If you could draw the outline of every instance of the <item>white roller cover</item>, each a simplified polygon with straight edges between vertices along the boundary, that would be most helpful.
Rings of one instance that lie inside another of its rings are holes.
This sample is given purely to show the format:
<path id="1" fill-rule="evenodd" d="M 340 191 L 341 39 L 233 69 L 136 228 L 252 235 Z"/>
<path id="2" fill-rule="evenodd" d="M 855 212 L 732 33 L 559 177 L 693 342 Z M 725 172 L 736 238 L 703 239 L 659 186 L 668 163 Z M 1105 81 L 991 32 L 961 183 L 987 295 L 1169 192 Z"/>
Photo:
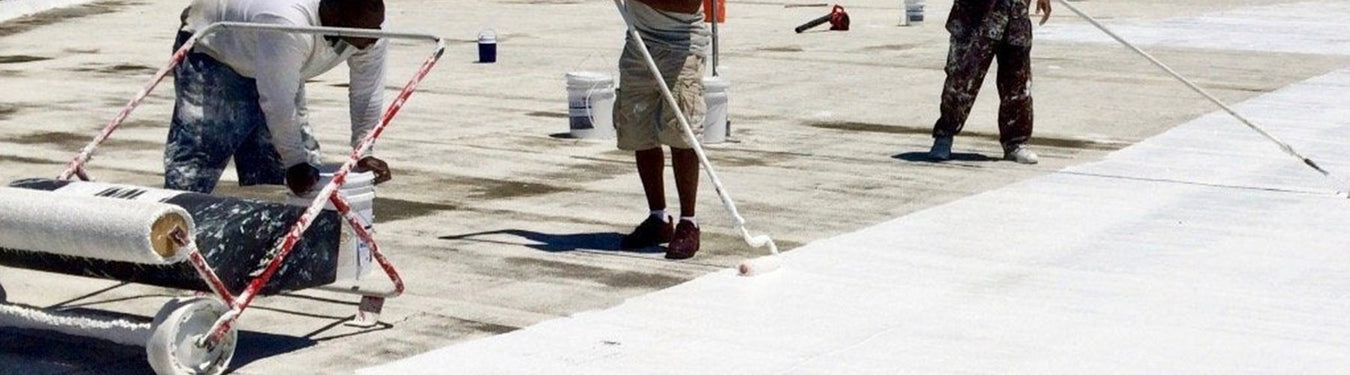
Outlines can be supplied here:
<path id="1" fill-rule="evenodd" d="M 194 224 L 190 215 L 180 207 L 157 202 L 137 201 L 103 197 L 82 196 L 16 188 L 0 187 L 0 248 L 50 253 L 98 259 L 146 264 L 167 264 L 183 260 L 187 255 L 171 242 L 170 233 L 179 228 L 193 234 Z"/>

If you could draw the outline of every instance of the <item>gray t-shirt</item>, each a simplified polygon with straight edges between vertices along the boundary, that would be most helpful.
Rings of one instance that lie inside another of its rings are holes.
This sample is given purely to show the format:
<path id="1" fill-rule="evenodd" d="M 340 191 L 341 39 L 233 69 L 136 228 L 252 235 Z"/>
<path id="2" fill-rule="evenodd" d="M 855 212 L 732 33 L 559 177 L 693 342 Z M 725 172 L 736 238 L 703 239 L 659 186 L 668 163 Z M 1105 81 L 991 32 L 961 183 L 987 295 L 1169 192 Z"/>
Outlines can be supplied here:
<path id="1" fill-rule="evenodd" d="M 629 0 L 627 4 L 635 26 L 648 48 L 678 51 L 687 51 L 700 56 L 707 56 L 710 42 L 710 35 L 707 28 L 703 24 L 703 16 L 702 12 L 690 14 L 657 10 L 639 1 Z"/>

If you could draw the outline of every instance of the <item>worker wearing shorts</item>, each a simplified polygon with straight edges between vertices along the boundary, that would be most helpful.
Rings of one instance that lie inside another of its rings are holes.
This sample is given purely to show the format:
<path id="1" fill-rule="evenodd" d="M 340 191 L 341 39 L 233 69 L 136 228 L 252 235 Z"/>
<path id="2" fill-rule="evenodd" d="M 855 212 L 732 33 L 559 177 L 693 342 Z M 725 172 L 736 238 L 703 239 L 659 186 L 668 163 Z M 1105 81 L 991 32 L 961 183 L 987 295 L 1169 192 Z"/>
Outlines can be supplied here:
<path id="1" fill-rule="evenodd" d="M 696 137 L 701 132 L 706 108 L 702 78 L 710 39 L 700 11 L 702 0 L 629 0 L 627 4 L 628 14 L 666 82 L 658 82 L 649 69 L 638 44 L 630 33 L 619 62 L 620 86 L 615 105 L 614 114 L 618 149 L 633 151 L 651 215 L 631 233 L 623 238 L 620 245 L 624 249 L 638 249 L 668 243 L 666 254 L 667 259 L 685 259 L 693 256 L 699 249 L 699 230 L 695 217 L 695 207 L 699 168 L 697 155 L 693 150 L 695 139 L 691 139 L 683 130 L 676 116 L 676 110 L 682 111 Z M 670 147 L 673 167 L 680 204 L 680 217 L 678 226 L 666 211 L 664 188 L 664 146 Z M 657 84 L 665 84 L 673 94 L 679 108 L 671 108 Z"/>

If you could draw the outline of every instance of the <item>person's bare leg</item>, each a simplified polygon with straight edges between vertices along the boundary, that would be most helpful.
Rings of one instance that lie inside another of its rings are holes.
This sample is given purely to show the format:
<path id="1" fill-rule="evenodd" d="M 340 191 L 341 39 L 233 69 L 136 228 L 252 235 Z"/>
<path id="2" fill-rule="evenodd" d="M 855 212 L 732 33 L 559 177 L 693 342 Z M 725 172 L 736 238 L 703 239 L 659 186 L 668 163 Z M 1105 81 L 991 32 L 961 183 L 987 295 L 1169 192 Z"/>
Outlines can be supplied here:
<path id="1" fill-rule="evenodd" d="M 675 148 L 671 147 L 672 161 L 680 208 L 680 217 L 695 217 L 699 177 L 699 162 L 696 153 L 691 149 Z"/>
<path id="2" fill-rule="evenodd" d="M 636 164 L 643 187 L 652 215 L 648 216 L 632 233 L 623 237 L 620 244 L 621 249 L 636 249 L 654 246 L 671 241 L 674 229 L 665 212 L 666 206 L 664 196 L 664 151 L 659 147 L 635 152 Z"/>
<path id="3" fill-rule="evenodd" d="M 636 151 L 635 156 L 638 172 L 650 210 L 653 211 L 664 210 L 666 206 L 664 194 L 664 178 L 665 156 L 660 146 L 651 149 Z"/>
<path id="4" fill-rule="evenodd" d="M 695 211 L 699 179 L 699 162 L 696 153 L 691 149 L 672 148 L 672 161 L 680 203 L 681 219 L 677 225 L 667 250 L 666 259 L 686 259 L 695 255 L 700 246 L 700 232 L 695 219 Z"/>

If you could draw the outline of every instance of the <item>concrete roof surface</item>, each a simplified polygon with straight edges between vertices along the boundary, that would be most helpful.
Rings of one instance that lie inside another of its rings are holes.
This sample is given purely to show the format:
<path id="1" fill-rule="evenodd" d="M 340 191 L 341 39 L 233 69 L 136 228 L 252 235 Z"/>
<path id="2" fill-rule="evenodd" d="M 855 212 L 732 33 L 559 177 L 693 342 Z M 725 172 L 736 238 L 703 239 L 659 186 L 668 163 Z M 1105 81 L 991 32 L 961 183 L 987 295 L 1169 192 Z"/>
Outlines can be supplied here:
<path id="1" fill-rule="evenodd" d="M 732 142 L 708 146 L 709 156 L 754 231 L 770 233 L 786 250 L 806 246 L 801 258 L 823 257 L 861 228 L 890 228 L 922 239 L 874 244 L 887 252 L 927 259 L 973 258 L 943 263 L 957 279 L 878 274 L 930 297 L 1018 269 L 1031 281 L 1072 282 L 1062 267 L 1097 266 L 1086 277 L 1127 296 L 1146 297 L 1146 290 L 1116 285 L 1106 269 L 1140 264 L 1076 247 L 968 254 L 979 247 L 917 247 L 940 239 L 938 221 L 970 241 L 1020 233 L 993 215 L 1049 205 L 1054 195 L 1014 193 L 1038 184 L 1079 184 L 1113 196 L 1156 188 L 1141 178 L 1239 187 L 1173 187 L 1154 195 L 1217 204 L 1221 212 L 1183 211 L 1208 224 L 1218 214 L 1239 216 L 1270 197 L 1280 212 L 1328 202 L 1301 166 L 1258 139 L 1231 149 L 1217 139 L 1248 130 L 1237 128 L 1181 140 L 1196 143 L 1172 159 L 1133 167 L 1130 180 L 1081 175 L 1123 173 L 1103 166 L 1137 160 L 1106 155 L 1194 121 L 1218 122 L 1214 106 L 1131 52 L 1105 40 L 1065 9 L 1057 9 L 1032 49 L 1037 130 L 1031 145 L 1043 158 L 1035 167 L 998 161 L 996 93 L 991 76 L 955 149 L 958 159 L 943 164 L 924 161 L 941 88 L 948 35 L 941 25 L 951 1 L 928 1 L 927 23 L 899 28 L 899 1 L 849 1 L 852 31 L 792 33 L 793 27 L 828 11 L 799 1 L 733 1 L 721 34 L 721 73 L 731 81 Z M 240 319 L 241 341 L 232 370 L 242 374 L 345 373 L 461 343 L 464 351 L 543 333 L 529 330 L 490 341 L 475 341 L 586 311 L 622 317 L 622 309 L 703 285 L 707 278 L 728 282 L 724 269 L 763 253 L 740 242 L 708 183 L 701 184 L 699 213 L 705 249 L 689 261 L 664 261 L 658 252 L 616 252 L 616 240 L 647 214 L 631 155 L 614 149 L 613 141 L 568 139 L 563 74 L 583 70 L 614 72 L 623 39 L 623 25 L 610 1 L 404 1 L 389 3 L 390 29 L 428 32 L 448 37 L 448 52 L 380 141 L 376 152 L 393 166 L 396 179 L 380 187 L 375 210 L 380 241 L 409 284 L 407 295 L 386 302 L 381 326 L 363 330 L 340 324 L 355 312 L 354 298 L 314 290 L 261 299 Z M 107 0 L 0 22 L 0 181 L 54 176 L 168 58 L 182 2 Z M 1287 97 L 1287 86 L 1314 96 L 1342 92 L 1344 83 L 1322 84 L 1350 67 L 1342 21 L 1349 14 L 1344 1 L 1095 0 L 1073 4 L 1106 21 L 1218 97 L 1263 114 L 1335 113 L 1331 102 Z M 55 309 L 80 308 L 146 320 L 177 291 L 0 267 L 0 281 L 10 302 Z M 0 329 L 22 340 L 0 340 L 0 373 L 146 373 L 144 349 L 33 331 Z M 166 81 L 103 147 L 88 169 L 100 180 L 148 186 L 162 185 L 162 152 L 173 95 Z M 946 311 L 982 324 L 1014 324 L 1031 312 L 997 298 L 1058 290 L 990 278 L 987 291 L 948 295 L 973 298 L 968 306 L 954 300 L 933 304 L 894 293 L 895 307 L 932 307 L 920 321 L 933 322 Z M 347 137 L 346 72 L 338 69 L 308 84 L 310 118 L 331 161 L 342 157 Z M 1332 128 L 1285 137 L 1337 171 L 1350 170 Z M 389 90 L 397 90 L 429 49 L 425 44 L 395 42 L 390 57 Z M 489 27 L 498 33 L 499 62 L 475 65 L 477 33 Z M 1271 272 L 1345 269 L 1321 251 Z M 230 172 L 216 193 L 281 200 L 281 188 L 238 188 Z M 1275 233 L 1253 238 L 1242 248 L 1250 262 L 1267 262 L 1263 242 L 1286 238 Z M 1146 271 L 1182 272 L 1201 263 L 1143 263 Z M 1081 262 L 1050 268 L 1033 257 L 1048 251 Z M 1065 202 L 1090 211 L 1098 197 L 1075 189 Z M 1308 299 L 1310 320 L 1345 307 Z M 1309 278 L 1309 291 L 1337 292 L 1343 281 Z M 1120 210 L 1166 213 L 1187 205 L 1126 205 Z M 884 342 L 914 331 L 871 327 Z M 1056 236 L 1050 226 L 1031 226 L 1026 236 Z M 1059 298 L 1067 310 L 1084 302 L 1077 293 Z M 1260 271 L 1228 263 L 1234 275 L 1265 275 Z M 1298 128 L 1275 115 L 1261 115 L 1272 126 Z M 872 255 L 873 247 L 858 246 L 838 254 Z M 1295 29 L 1276 38 L 1264 33 L 1230 31 Z M 1331 328 L 1323 339 L 1344 341 L 1344 332 Z M 1217 288 L 1240 277 L 1201 280 Z M 1276 288 L 1252 287 L 1259 302 Z M 1262 107 L 1271 93 L 1280 94 L 1277 108 Z M 987 207 L 989 198 L 1025 199 Z M 988 314 L 1004 308 L 1014 309 L 1006 320 Z M 780 279 L 803 275 L 789 265 Z M 1256 192 L 1250 186 L 1303 193 Z M 1174 277 L 1155 282 L 1174 286 L 1185 281 Z M 1103 370 L 1130 365 L 1106 360 Z M 971 346 L 953 356 L 994 347 Z M 713 309 L 723 302 L 692 299 Z M 843 351 L 840 358 L 871 353 Z M 939 214 L 956 206 L 962 215 Z M 1223 174 L 1207 181 L 1200 172 Z"/>

